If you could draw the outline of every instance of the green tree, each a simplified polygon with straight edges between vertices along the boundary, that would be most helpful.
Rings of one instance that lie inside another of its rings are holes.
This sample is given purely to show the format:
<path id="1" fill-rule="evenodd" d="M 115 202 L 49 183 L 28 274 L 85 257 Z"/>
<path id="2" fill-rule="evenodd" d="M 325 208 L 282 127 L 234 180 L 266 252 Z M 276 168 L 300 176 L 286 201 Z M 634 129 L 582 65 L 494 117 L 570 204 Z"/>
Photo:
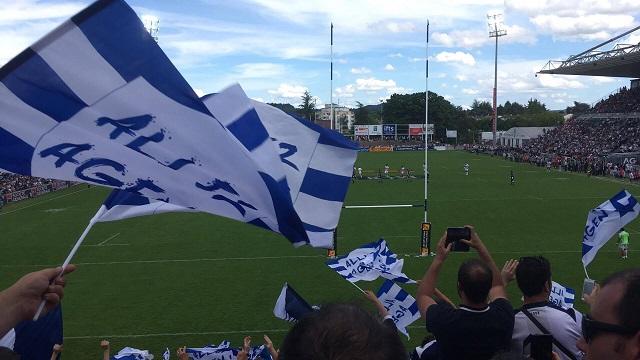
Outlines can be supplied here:
<path id="1" fill-rule="evenodd" d="M 526 110 L 527 113 L 542 113 L 548 111 L 545 104 L 536 99 L 529 99 Z"/>
<path id="2" fill-rule="evenodd" d="M 279 109 L 287 113 L 294 114 L 298 114 L 298 112 L 296 108 L 292 105 L 287 103 L 268 103 L 268 105 L 270 105 Z"/>
<path id="3" fill-rule="evenodd" d="M 591 106 L 589 104 L 580 102 L 574 101 L 574 106 L 570 107 L 572 106 L 567 107 L 565 112 L 568 114 L 575 114 L 573 115 L 582 114 L 588 112 L 591 110 Z"/>
<path id="4" fill-rule="evenodd" d="M 308 90 L 304 92 L 304 93 L 301 97 L 302 102 L 299 107 L 299 111 L 302 116 L 310 121 L 313 121 L 313 118 L 315 110 L 315 105 L 313 101 L 313 99 Z"/>
<path id="5" fill-rule="evenodd" d="M 356 104 L 357 107 L 354 112 L 354 118 L 355 124 L 361 125 L 368 124 L 369 122 L 369 114 L 367 109 L 364 104 L 360 103 L 362 102 L 357 101 Z"/>

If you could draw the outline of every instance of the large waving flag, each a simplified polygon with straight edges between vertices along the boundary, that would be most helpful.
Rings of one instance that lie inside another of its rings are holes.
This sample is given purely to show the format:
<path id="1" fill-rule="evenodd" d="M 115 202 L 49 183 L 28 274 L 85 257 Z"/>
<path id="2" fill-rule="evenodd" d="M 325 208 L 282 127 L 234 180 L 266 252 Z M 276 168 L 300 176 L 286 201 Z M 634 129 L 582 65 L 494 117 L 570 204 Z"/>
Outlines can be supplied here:
<path id="1" fill-rule="evenodd" d="M 313 311 L 313 308 L 289 285 L 285 283 L 275 304 L 273 312 L 276 317 L 288 321 L 297 321 L 307 314 Z"/>
<path id="2" fill-rule="evenodd" d="M 343 256 L 327 261 L 326 264 L 347 280 L 353 283 L 361 280 L 366 281 L 372 281 L 381 276 L 392 281 L 402 283 L 415 283 L 415 281 L 407 277 L 402 271 L 403 263 L 403 259 L 398 259 L 396 255 L 389 249 L 384 239 L 381 239 L 376 242 L 366 244 L 360 247 Z"/>
<path id="3" fill-rule="evenodd" d="M 276 108 L 256 101 L 250 102 L 240 87 L 235 85 L 215 95 L 208 95 L 203 98 L 208 107 L 264 172 L 269 174 L 288 191 L 294 202 L 294 207 L 299 217 L 303 219 L 306 232 L 312 246 L 330 248 L 333 241 L 333 231 L 337 225 L 341 208 L 350 180 L 351 171 L 356 155 L 356 146 L 340 135 L 289 115 Z M 152 200 L 129 192 L 114 190 L 94 219 L 98 221 L 112 221 L 138 216 L 149 215 L 167 212 L 196 211 L 195 209 Z"/>
<path id="4" fill-rule="evenodd" d="M 593 260 L 601 247 L 605 245 L 607 241 L 623 227 L 636 218 L 640 213 L 640 205 L 634 197 L 626 190 L 622 190 L 610 199 L 604 202 L 594 209 L 589 212 L 584 232 L 582 244 L 582 262 L 585 267 Z"/>
<path id="5" fill-rule="evenodd" d="M 415 299 L 399 286 L 390 280 L 386 280 L 378 291 L 377 296 L 380 301 L 388 312 L 395 324 L 397 329 L 402 333 L 409 338 L 409 335 L 406 329 L 408 326 L 420 318 L 420 313 Z"/>
<path id="6" fill-rule="evenodd" d="M 351 179 L 353 166 L 356 159 L 358 146 L 337 133 L 286 113 L 277 108 L 257 101 L 245 102 L 246 95 L 237 84 L 217 94 L 206 95 L 201 99 L 212 113 L 251 154 L 253 158 L 260 159 L 263 169 L 277 179 L 281 173 L 285 176 L 294 205 L 295 210 L 302 220 L 308 237 L 312 246 L 330 248 L 333 243 L 333 230 L 337 227 L 341 210 Z M 255 119 L 238 121 L 235 112 L 251 111 L 254 107 L 259 119 Z M 271 151 L 275 147 L 279 158 L 273 159 Z M 271 145 L 263 142 L 266 134 L 271 141 Z M 224 104 L 234 104 L 230 107 Z"/>
<path id="7" fill-rule="evenodd" d="M 100 0 L 78 14 L 13 59 L 0 70 L 0 107 L 4 110 L 0 122 L 0 168 L 19 174 L 91 183 L 129 191 L 145 197 L 250 223 L 284 234 L 292 243 L 301 244 L 308 242 L 308 238 L 283 183 L 258 168 L 249 155 L 214 118 L 148 33 L 133 10 L 123 0 Z"/>

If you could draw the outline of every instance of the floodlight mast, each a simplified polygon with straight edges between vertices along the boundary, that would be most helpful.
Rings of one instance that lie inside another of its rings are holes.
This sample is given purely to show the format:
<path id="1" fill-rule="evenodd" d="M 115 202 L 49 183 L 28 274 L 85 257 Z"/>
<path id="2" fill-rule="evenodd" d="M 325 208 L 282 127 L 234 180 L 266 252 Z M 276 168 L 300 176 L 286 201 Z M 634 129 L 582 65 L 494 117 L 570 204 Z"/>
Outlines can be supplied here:
<path id="1" fill-rule="evenodd" d="M 506 36 L 507 34 L 506 30 L 502 29 L 502 25 L 501 22 L 502 18 L 502 14 L 495 14 L 491 15 L 486 15 L 489 20 L 489 37 L 495 37 L 495 47 L 494 70 L 493 104 L 493 114 L 492 125 L 493 141 L 493 145 L 495 148 L 497 138 L 496 134 L 497 126 L 497 66 L 498 44 L 498 38 L 502 36 Z"/>
<path id="2" fill-rule="evenodd" d="M 333 103 L 333 23 L 331 23 L 331 41 L 330 45 L 331 49 L 331 55 L 330 53 L 331 58 L 330 63 L 331 61 L 330 72 L 330 84 L 331 82 L 330 88 L 331 86 L 330 93 L 330 127 L 332 130 L 335 129 L 334 124 Z"/>

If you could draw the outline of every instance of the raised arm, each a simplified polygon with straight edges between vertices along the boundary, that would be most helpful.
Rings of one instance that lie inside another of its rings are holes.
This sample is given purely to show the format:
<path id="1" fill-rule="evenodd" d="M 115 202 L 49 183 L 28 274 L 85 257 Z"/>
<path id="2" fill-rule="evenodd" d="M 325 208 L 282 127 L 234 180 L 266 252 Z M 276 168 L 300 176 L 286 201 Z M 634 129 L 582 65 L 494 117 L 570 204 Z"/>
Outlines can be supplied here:
<path id="1" fill-rule="evenodd" d="M 436 304 L 434 299 L 436 286 L 439 273 L 442 266 L 452 247 L 452 243 L 445 247 L 446 235 L 446 231 L 445 233 L 438 242 L 436 256 L 423 277 L 419 284 L 416 296 L 416 300 L 422 317 L 426 319 L 426 312 L 429 306 Z"/>
<path id="2" fill-rule="evenodd" d="M 501 272 L 496 265 L 489 251 L 479 237 L 473 226 L 469 225 L 465 225 L 471 230 L 471 240 L 460 240 L 477 250 L 480 259 L 488 265 L 492 272 L 492 287 L 489 293 L 489 297 L 491 301 L 500 298 L 507 299 L 507 295 Z"/>

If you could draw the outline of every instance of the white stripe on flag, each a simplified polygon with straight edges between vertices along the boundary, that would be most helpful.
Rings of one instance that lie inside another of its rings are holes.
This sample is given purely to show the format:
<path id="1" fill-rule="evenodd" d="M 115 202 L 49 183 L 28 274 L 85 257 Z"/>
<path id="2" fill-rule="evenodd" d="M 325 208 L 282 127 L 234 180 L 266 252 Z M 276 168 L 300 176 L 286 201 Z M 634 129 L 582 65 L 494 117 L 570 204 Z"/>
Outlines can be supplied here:
<path id="1" fill-rule="evenodd" d="M 0 108 L 3 110 L 1 116 L 8 119 L 29 119 L 29 121 L 6 121 L 2 122 L 1 127 L 19 138 L 34 148 L 40 139 L 45 128 L 50 130 L 55 127 L 58 123 L 43 113 L 26 104 L 9 90 L 4 84 L 0 82 Z"/>
<path id="2" fill-rule="evenodd" d="M 47 44 L 43 43 L 35 44 L 33 48 L 47 63 L 75 94 L 87 104 L 90 105 L 115 89 L 125 85 L 126 81 L 119 74 L 95 49 L 83 33 L 72 22 L 68 21 L 62 26 L 63 34 L 54 41 Z"/>
<path id="3" fill-rule="evenodd" d="M 333 229 L 338 222 L 342 205 L 342 202 L 329 201 L 317 198 L 301 192 L 298 195 L 295 206 L 303 222 L 323 228 L 328 229 Z"/>
<path id="4" fill-rule="evenodd" d="M 353 173 L 352 161 L 344 161 L 347 159 L 355 159 L 358 153 L 350 149 L 339 148 L 334 146 L 322 144 L 318 144 L 315 150 L 313 157 L 308 167 L 318 170 L 337 175 L 345 176 L 350 178 Z M 342 161 L 336 161 L 336 159 L 340 159 Z"/>

